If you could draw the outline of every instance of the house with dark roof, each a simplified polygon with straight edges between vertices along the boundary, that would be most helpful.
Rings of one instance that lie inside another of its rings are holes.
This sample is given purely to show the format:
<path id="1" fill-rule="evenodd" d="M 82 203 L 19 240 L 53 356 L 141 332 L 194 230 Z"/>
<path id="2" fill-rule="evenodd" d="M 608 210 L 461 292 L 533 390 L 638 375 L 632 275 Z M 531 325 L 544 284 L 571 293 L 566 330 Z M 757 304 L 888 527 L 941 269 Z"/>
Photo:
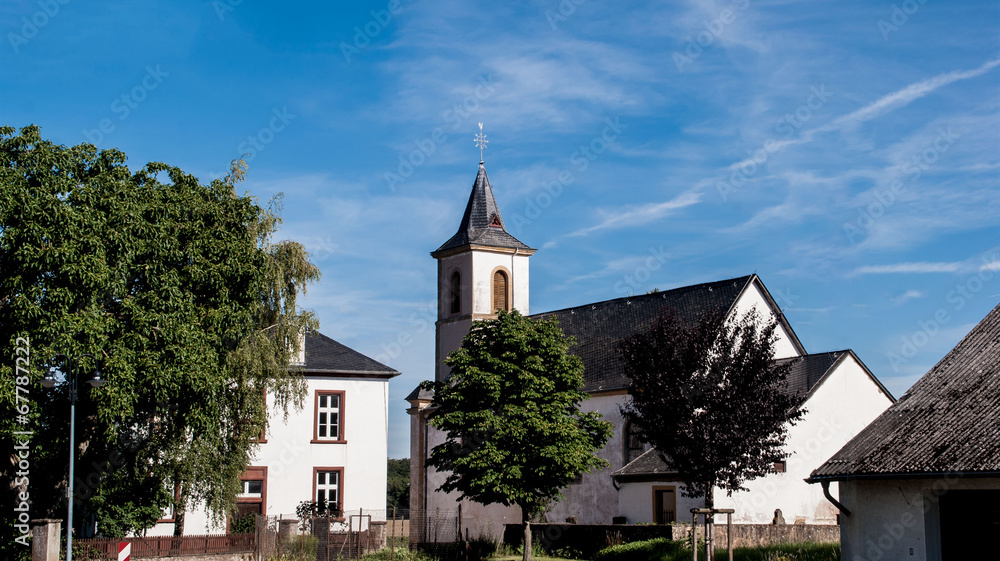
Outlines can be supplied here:
<path id="1" fill-rule="evenodd" d="M 674 474 L 655 465 L 662 457 L 645 446 L 623 419 L 618 407 L 629 398 L 617 345 L 625 337 L 648 328 L 665 310 L 672 310 L 680 321 L 691 321 L 707 313 L 722 312 L 730 319 L 753 311 L 778 323 L 775 359 L 794 361 L 789 389 L 803 396 L 811 408 L 805 419 L 792 428 L 788 461 L 771 476 L 750 483 L 751 491 L 729 497 L 716 493 L 718 508 L 736 507 L 736 521 L 769 523 L 777 507 L 794 521 L 836 523 L 835 509 L 823 498 L 821 491 L 802 482 L 810 470 L 858 432 L 894 401 L 892 397 L 851 350 L 809 355 L 759 277 L 750 275 L 600 302 L 533 315 L 538 318 L 556 317 L 563 331 L 577 340 L 569 351 L 580 356 L 584 364 L 585 390 L 590 397 L 581 408 L 598 412 L 615 426 L 614 435 L 599 454 L 611 464 L 606 470 L 587 474 L 562 491 L 565 498 L 553 506 L 546 518 L 556 522 L 573 516 L 580 523 L 609 523 L 622 517 L 628 522 L 666 522 L 686 518 L 679 515 L 698 502 L 683 500 Z M 496 310 L 516 310 L 529 317 L 528 260 L 536 251 L 507 232 L 482 161 L 457 233 L 431 254 L 438 266 L 437 380 L 445 380 L 450 372 L 443 359 L 459 345 L 475 320 L 495 317 Z M 520 510 L 492 505 L 486 507 L 437 491 L 446 476 L 425 464 L 429 453 L 444 437 L 426 423 L 433 394 L 417 388 L 407 397 L 411 419 L 411 516 L 462 509 L 465 528 L 501 535 L 500 523 L 520 521 Z M 415 543 L 432 539 L 420 531 L 432 526 L 411 525 L 411 540 Z M 440 532 L 433 538 L 439 541 L 455 539 Z"/>
<path id="2" fill-rule="evenodd" d="M 918 560 L 971 559 L 996 550 L 995 533 L 1000 527 L 1000 306 L 996 307 L 893 405 L 810 474 L 808 481 L 824 488 L 839 483 L 839 496 L 835 503 L 841 513 L 841 542 L 843 559 Z"/>
<path id="3" fill-rule="evenodd" d="M 383 515 L 386 507 L 388 384 L 399 372 L 318 332 L 312 331 L 305 334 L 300 354 L 290 367 L 303 376 L 307 391 L 304 407 L 298 411 L 291 407 L 287 417 L 275 409 L 271 396 L 265 396 L 271 415 L 266 433 L 261 435 L 255 457 L 242 477 L 242 492 L 238 497 L 240 514 L 252 513 L 295 518 L 295 508 L 303 501 L 326 501 L 339 504 L 347 513 L 361 509 L 376 516 Z M 204 534 L 225 531 L 225 525 L 217 526 L 203 509 L 193 509 L 186 514 L 184 530 L 188 534 Z M 149 531 L 148 535 L 173 535 L 173 520 L 168 516 Z"/>

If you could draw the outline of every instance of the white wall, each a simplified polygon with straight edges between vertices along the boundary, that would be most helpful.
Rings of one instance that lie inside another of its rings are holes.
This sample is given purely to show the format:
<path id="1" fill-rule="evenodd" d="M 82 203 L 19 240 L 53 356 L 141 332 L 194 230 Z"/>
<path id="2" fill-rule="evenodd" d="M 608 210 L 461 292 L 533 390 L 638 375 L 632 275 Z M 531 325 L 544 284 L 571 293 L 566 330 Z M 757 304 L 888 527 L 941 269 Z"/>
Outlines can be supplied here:
<path id="1" fill-rule="evenodd" d="M 270 424 L 265 443 L 260 444 L 250 465 L 254 467 L 267 467 L 266 515 L 294 517 L 295 508 L 301 501 L 312 500 L 313 467 L 344 467 L 340 491 L 344 510 L 386 509 L 388 380 L 383 379 L 324 376 L 307 376 L 308 393 L 301 410 L 290 409 L 287 421 L 283 419 L 283 411 L 273 409 L 273 400 L 269 397 Z M 312 444 L 316 390 L 345 391 L 341 414 L 346 443 Z M 185 534 L 197 534 L 225 532 L 225 523 L 213 524 L 204 508 L 196 506 L 186 514 Z M 172 535 L 174 524 L 162 523 L 149 530 L 146 535 Z"/>
<path id="2" fill-rule="evenodd" d="M 776 310 L 771 308 L 760 284 L 754 282 L 749 285 L 736 302 L 733 312 L 729 319 L 741 318 L 752 310 L 756 309 L 757 313 L 765 320 L 777 319 Z M 791 335 L 785 327 L 779 322 L 776 331 L 778 337 L 776 341 L 774 358 L 778 359 L 796 356 L 801 354 L 794 344 Z"/>
<path id="3" fill-rule="evenodd" d="M 927 524 L 937 528 L 934 518 L 938 493 L 955 490 L 1000 489 L 1000 478 L 983 478 L 961 479 L 954 477 L 932 479 L 864 480 L 855 479 L 843 482 L 839 499 L 853 514 L 842 518 L 841 533 L 842 558 L 846 561 L 877 559 L 881 561 L 933 561 L 936 557 L 928 555 L 928 542 L 935 542 L 934 537 L 926 534 Z"/>

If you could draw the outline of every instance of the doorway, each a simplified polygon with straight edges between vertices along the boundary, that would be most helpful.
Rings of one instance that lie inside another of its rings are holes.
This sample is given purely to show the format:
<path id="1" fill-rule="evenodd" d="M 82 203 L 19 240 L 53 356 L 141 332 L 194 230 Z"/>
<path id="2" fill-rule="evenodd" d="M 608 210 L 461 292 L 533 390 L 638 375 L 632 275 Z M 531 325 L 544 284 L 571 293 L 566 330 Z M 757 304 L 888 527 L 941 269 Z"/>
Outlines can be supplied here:
<path id="1" fill-rule="evenodd" d="M 668 524 L 676 521 L 676 488 L 673 486 L 653 486 L 653 521 L 657 524 Z"/>

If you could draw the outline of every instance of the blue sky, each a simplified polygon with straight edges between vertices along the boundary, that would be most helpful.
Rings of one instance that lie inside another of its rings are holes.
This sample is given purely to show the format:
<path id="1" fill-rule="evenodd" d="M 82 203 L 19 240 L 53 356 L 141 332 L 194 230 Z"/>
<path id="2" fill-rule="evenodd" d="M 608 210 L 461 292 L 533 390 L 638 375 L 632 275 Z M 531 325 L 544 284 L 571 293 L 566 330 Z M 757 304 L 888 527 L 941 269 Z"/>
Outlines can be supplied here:
<path id="1" fill-rule="evenodd" d="M 400 0 L 350 3 L 218 1 L 83 2 L 67 0 L 9 0 L 0 5 L 0 122 L 18 127 L 37 123 L 45 137 L 66 145 L 88 142 L 125 151 L 134 170 L 151 161 L 165 161 L 207 180 L 222 176 L 232 158 L 251 153 L 247 190 L 265 203 L 276 192 L 285 193 L 283 236 L 305 243 L 324 275 L 304 300 L 319 316 L 322 332 L 404 372 L 390 386 L 390 456 L 409 456 L 405 395 L 421 380 L 433 377 L 436 264 L 429 254 L 456 231 L 480 158 L 472 139 L 482 121 L 489 141 L 484 158 L 508 230 L 538 251 L 532 259 L 531 310 L 538 312 L 757 272 L 771 291 L 809 352 L 852 348 L 898 398 L 1000 300 L 1000 9 L 996 2 L 926 0 L 797 2 L 759 0 L 607 3 L 578 0 L 502 3 Z"/>

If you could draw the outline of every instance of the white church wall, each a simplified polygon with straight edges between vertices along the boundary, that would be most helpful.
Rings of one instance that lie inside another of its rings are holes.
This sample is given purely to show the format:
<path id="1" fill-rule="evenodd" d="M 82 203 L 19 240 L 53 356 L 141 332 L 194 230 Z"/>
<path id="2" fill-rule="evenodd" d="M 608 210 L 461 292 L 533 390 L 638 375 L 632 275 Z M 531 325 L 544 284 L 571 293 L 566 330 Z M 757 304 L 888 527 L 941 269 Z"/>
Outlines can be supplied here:
<path id="1" fill-rule="evenodd" d="M 494 271 L 501 268 L 508 273 L 509 288 L 508 293 L 511 300 L 511 309 L 517 309 L 522 315 L 529 316 L 529 290 L 528 255 L 524 253 L 516 255 L 512 252 L 476 251 L 471 253 L 472 257 L 473 299 L 473 313 L 489 315 L 493 313 L 492 291 L 493 275 Z"/>
<path id="2" fill-rule="evenodd" d="M 755 309 L 759 314 L 767 319 L 777 319 L 775 313 L 765 296 L 763 291 L 758 282 L 753 282 L 744 291 L 734 307 L 735 317 L 741 317 Z M 792 336 L 780 322 L 776 331 L 778 336 L 775 346 L 775 359 L 801 355 L 794 344 Z"/>
<path id="3" fill-rule="evenodd" d="M 786 523 L 835 524 L 837 510 L 824 496 L 820 486 L 805 483 L 811 472 L 836 452 L 854 436 L 891 405 L 892 401 L 871 379 L 852 355 L 848 355 L 817 387 L 804 405 L 807 412 L 799 423 L 789 428 L 786 450 L 792 453 L 786 461 L 786 472 L 773 474 L 745 483 L 749 490 L 737 492 L 730 496 L 717 492 L 716 503 L 719 508 L 735 508 L 734 521 L 749 523 L 771 523 L 775 510 L 780 508 Z M 831 486 L 831 493 L 836 496 L 836 483 Z"/>

